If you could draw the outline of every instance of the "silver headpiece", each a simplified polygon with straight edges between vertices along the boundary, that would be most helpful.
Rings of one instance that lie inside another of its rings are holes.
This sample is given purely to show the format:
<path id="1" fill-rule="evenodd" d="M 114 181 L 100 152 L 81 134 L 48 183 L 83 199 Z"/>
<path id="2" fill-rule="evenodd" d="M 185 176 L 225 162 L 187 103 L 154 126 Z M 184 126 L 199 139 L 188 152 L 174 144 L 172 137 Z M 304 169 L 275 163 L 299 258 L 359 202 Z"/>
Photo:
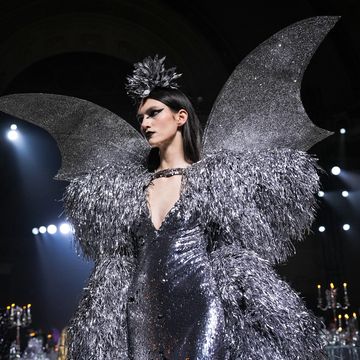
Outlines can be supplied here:
<path id="1" fill-rule="evenodd" d="M 129 96 L 136 101 L 149 95 L 152 90 L 156 87 L 160 87 L 176 89 L 180 86 L 175 82 L 182 74 L 175 73 L 176 67 L 173 67 L 169 69 L 165 69 L 164 62 L 166 57 L 158 58 L 158 54 L 153 58 L 147 57 L 141 62 L 134 63 L 133 75 L 126 77 L 127 82 L 125 86 L 126 91 Z"/>

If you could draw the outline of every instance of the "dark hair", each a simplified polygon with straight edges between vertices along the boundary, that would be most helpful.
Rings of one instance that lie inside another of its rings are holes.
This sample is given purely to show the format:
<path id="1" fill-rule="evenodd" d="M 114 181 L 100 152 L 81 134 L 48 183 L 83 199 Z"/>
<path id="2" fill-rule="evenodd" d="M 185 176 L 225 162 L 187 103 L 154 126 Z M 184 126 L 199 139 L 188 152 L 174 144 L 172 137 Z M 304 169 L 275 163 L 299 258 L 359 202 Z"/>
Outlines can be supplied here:
<path id="1" fill-rule="evenodd" d="M 188 119 L 181 128 L 181 131 L 183 139 L 183 144 L 185 159 L 190 162 L 196 162 L 200 160 L 202 129 L 201 124 L 193 106 L 189 98 L 181 91 L 177 89 L 165 88 L 154 88 L 146 98 L 142 99 L 142 103 L 148 99 L 152 99 L 160 101 L 169 107 L 172 111 L 177 112 L 182 109 L 186 110 L 188 114 Z M 148 156 L 147 165 L 149 171 L 154 171 L 160 165 L 159 148 L 152 148 Z"/>

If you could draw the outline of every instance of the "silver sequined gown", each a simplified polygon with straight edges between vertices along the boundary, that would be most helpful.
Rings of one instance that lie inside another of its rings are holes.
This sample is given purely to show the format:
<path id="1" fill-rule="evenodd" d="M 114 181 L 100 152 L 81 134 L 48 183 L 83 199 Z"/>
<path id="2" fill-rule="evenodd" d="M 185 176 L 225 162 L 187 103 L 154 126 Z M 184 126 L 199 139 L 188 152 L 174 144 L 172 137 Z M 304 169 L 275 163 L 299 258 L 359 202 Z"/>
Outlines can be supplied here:
<path id="1" fill-rule="evenodd" d="M 303 152 L 287 149 L 275 149 L 240 153 L 224 151 L 208 156 L 184 171 L 180 198 L 166 217 L 160 229 L 156 231 L 151 222 L 146 204 L 145 189 L 150 180 L 150 173 L 140 164 L 125 164 L 121 167 L 106 166 L 73 180 L 69 185 L 64 198 L 65 210 L 75 229 L 76 239 L 83 255 L 94 260 L 95 266 L 84 292 L 78 308 L 69 324 L 68 345 L 69 360 L 148 360 L 152 359 L 231 360 L 292 360 L 325 359 L 319 334 L 321 323 L 305 306 L 299 295 L 275 273 L 273 265 L 286 260 L 294 251 L 293 240 L 301 240 L 313 221 L 319 178 L 315 159 Z"/>
<path id="2" fill-rule="evenodd" d="M 138 242 L 138 264 L 129 291 L 128 311 L 129 349 L 132 358 L 137 360 L 154 359 L 225 359 L 224 336 L 224 316 L 220 298 L 212 273 L 207 250 L 208 238 L 199 220 L 199 216 L 194 212 L 190 212 L 187 219 L 180 214 L 181 198 L 169 212 L 159 230 L 155 229 L 148 215 L 142 216 L 141 225 L 136 232 L 135 237 Z"/>

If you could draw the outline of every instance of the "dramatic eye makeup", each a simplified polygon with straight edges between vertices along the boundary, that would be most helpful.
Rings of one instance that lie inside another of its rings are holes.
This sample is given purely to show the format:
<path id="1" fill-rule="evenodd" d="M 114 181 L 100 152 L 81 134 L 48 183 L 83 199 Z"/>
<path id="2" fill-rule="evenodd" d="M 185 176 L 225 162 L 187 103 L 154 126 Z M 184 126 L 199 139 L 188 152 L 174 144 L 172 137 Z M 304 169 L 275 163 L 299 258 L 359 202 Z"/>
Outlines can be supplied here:
<path id="1" fill-rule="evenodd" d="M 146 110 L 145 115 L 146 115 L 151 118 L 155 117 L 158 114 L 163 110 L 164 110 L 164 108 L 154 107 L 150 107 L 150 108 Z M 144 114 L 137 114 L 136 118 L 139 123 L 141 124 L 143 120 Z"/>

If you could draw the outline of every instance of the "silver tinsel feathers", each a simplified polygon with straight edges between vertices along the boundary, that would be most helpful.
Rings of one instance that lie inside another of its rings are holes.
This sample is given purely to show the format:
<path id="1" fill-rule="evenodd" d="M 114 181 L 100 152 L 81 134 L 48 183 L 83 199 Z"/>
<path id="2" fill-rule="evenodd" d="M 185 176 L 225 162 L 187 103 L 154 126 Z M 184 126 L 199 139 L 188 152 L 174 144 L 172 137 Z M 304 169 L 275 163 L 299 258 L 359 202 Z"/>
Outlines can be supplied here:
<path id="1" fill-rule="evenodd" d="M 177 69 L 173 67 L 165 70 L 164 62 L 166 57 L 159 58 L 156 54 L 154 58 L 146 57 L 142 62 L 134 63 L 134 70 L 132 75 L 127 77 L 127 82 L 125 86 L 128 95 L 136 101 L 145 97 L 156 87 L 170 88 L 175 89 L 179 87 L 176 81 L 182 74 L 178 74 L 174 71 Z"/>
<path id="2" fill-rule="evenodd" d="M 277 275 L 272 265 L 281 262 L 294 253 L 293 241 L 300 241 L 309 230 L 314 217 L 319 180 L 316 159 L 304 152 L 288 149 L 269 149 L 260 151 L 235 152 L 225 151 L 206 157 L 185 170 L 180 198 L 168 222 L 195 217 L 208 235 L 208 243 L 204 245 L 208 249 L 209 259 L 220 296 L 225 317 L 225 341 L 229 360 L 308 360 L 323 359 L 322 342 L 320 337 L 321 323 L 305 306 L 300 296 L 284 281 Z M 83 253 L 95 260 L 95 267 L 78 309 L 71 322 L 69 329 L 69 360 L 105 360 L 119 358 L 126 360 L 130 359 L 127 348 L 128 331 L 125 311 L 128 299 L 127 293 L 137 261 L 137 248 L 140 237 L 143 241 L 151 241 L 151 234 L 142 230 L 146 205 L 143 187 L 149 182 L 151 175 L 139 165 L 131 164 L 122 168 L 108 166 L 71 182 L 66 191 L 65 202 L 66 212 L 76 231 L 76 239 L 80 241 Z"/>

